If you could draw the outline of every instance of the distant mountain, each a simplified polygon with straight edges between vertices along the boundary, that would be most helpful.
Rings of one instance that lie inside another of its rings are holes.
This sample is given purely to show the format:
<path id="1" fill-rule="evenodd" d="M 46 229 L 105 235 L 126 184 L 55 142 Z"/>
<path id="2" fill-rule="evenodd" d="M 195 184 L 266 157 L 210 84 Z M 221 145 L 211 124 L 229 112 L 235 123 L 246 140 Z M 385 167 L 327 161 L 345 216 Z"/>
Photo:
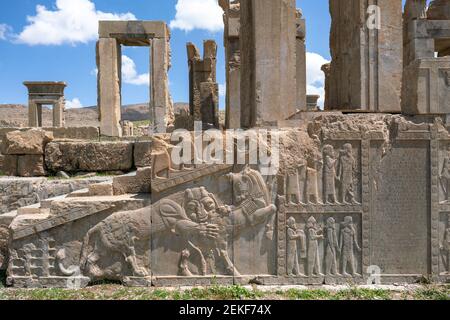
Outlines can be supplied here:
<path id="1" fill-rule="evenodd" d="M 28 123 L 28 110 L 27 106 L 18 104 L 0 104 L 0 127 L 26 127 Z M 97 107 L 95 106 L 77 109 L 66 109 L 66 126 L 72 127 L 87 126 L 99 126 Z M 125 105 L 122 108 L 122 120 L 137 121 L 149 120 L 150 117 L 149 106 L 146 102 L 141 104 Z M 52 110 L 44 106 L 43 111 L 43 118 L 44 126 L 52 126 Z M 182 109 L 189 109 L 189 105 L 185 103 L 175 103 L 174 107 L 176 114 Z"/>

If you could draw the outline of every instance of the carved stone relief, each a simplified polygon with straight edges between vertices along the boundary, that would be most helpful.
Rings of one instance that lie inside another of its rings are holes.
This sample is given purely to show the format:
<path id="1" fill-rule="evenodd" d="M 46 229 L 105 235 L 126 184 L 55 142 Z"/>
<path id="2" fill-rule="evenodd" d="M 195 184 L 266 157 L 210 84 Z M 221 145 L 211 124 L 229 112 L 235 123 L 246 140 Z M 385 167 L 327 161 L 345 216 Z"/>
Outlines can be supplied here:
<path id="1" fill-rule="evenodd" d="M 360 277 L 362 273 L 361 259 L 362 255 L 361 243 L 362 239 L 361 226 L 361 214 L 323 214 L 309 215 L 305 213 L 288 213 L 289 217 L 286 224 L 287 234 L 286 239 L 287 276 L 292 277 Z"/>

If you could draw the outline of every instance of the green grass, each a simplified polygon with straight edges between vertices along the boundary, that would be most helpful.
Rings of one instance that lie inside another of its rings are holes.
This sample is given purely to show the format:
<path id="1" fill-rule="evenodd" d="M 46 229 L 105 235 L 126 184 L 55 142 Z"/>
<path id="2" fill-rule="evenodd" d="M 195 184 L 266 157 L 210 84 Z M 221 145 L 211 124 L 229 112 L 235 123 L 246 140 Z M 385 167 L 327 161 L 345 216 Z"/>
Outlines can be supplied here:
<path id="1" fill-rule="evenodd" d="M 215 285 L 208 287 L 201 287 L 182 290 L 170 290 L 162 288 L 130 288 L 108 283 L 104 283 L 79 290 L 51 289 L 14 289 L 0 288 L 0 300 L 95 300 L 220 300 L 262 300 L 266 299 L 283 300 L 450 300 L 450 285 L 438 286 L 428 285 L 404 292 L 392 290 L 374 289 L 352 288 L 341 290 L 309 289 L 297 289 L 266 291 L 262 291 L 258 289 L 239 286 L 223 286 Z"/>
<path id="2" fill-rule="evenodd" d="M 446 285 L 446 286 L 439 287 L 427 286 L 423 288 L 418 289 L 415 293 L 415 299 L 418 300 L 450 300 L 450 285 Z"/>
<path id="3" fill-rule="evenodd" d="M 135 127 L 144 126 L 149 126 L 150 124 L 150 120 L 144 120 L 140 121 L 134 121 L 133 123 Z"/>

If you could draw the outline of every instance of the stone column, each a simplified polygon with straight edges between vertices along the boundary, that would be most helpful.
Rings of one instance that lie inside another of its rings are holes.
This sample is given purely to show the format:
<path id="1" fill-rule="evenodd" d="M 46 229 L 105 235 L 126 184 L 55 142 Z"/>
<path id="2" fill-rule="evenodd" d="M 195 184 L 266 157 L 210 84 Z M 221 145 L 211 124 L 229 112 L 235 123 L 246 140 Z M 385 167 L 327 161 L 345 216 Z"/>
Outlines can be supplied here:
<path id="1" fill-rule="evenodd" d="M 324 110 L 330 110 L 331 108 L 330 104 L 329 104 L 331 92 L 330 94 L 330 68 L 331 64 L 329 63 L 322 65 L 321 69 L 324 73 L 325 77 L 325 89 L 324 106 Z"/>
<path id="2" fill-rule="evenodd" d="M 246 128 L 269 125 L 276 125 L 278 121 L 285 120 L 295 113 L 297 96 L 293 93 L 297 91 L 296 78 L 296 0 L 241 0 L 241 30 L 240 34 L 241 54 L 241 126 Z"/>
<path id="3" fill-rule="evenodd" d="M 218 85 L 216 81 L 216 64 L 217 46 L 215 42 L 211 40 L 204 41 L 204 50 L 203 59 L 200 58 L 200 54 L 198 48 L 191 43 L 187 44 L 188 63 L 189 67 L 190 109 L 190 113 L 194 121 L 202 121 L 204 130 L 212 127 L 219 128 L 218 113 Z"/>
<path id="4" fill-rule="evenodd" d="M 151 76 L 150 95 L 150 112 L 152 124 L 153 125 L 152 132 L 157 133 L 164 133 L 174 124 L 174 117 L 173 108 L 170 95 L 169 88 L 168 72 L 170 68 L 170 55 L 169 36 L 166 38 L 156 38 L 151 40 L 151 68 L 150 72 Z"/>
<path id="5" fill-rule="evenodd" d="M 226 60 L 226 108 L 225 127 L 231 129 L 237 129 L 241 127 L 241 122 L 240 118 L 241 112 L 241 94 L 240 96 L 241 80 L 240 35 L 240 4 L 238 0 L 232 1 L 228 0 L 224 0 L 219 2 L 224 11 L 224 23 L 225 27 L 224 32 L 224 41 Z"/>
<path id="6" fill-rule="evenodd" d="M 31 127 L 39 127 L 38 107 L 38 105 L 31 99 L 29 99 L 28 108 L 28 126 Z"/>
<path id="7" fill-rule="evenodd" d="M 111 38 L 100 38 L 97 44 L 98 87 L 98 108 L 100 124 L 100 129 L 101 135 L 122 137 L 122 131 L 120 123 L 121 119 L 121 48 L 117 39 Z"/>
<path id="8" fill-rule="evenodd" d="M 330 45 L 332 56 L 330 84 L 331 95 L 329 105 L 338 110 L 358 110 L 374 112 L 401 112 L 400 98 L 401 92 L 402 64 L 402 0 L 330 0 L 330 11 L 332 19 L 332 24 L 330 38 Z M 379 21 L 379 27 L 368 28 L 369 21 Z M 369 10 L 372 5 L 379 9 L 374 11 Z"/>
<path id="9" fill-rule="evenodd" d="M 64 127 L 65 123 L 64 115 L 65 107 L 65 99 L 66 98 L 62 97 L 54 104 L 53 109 L 53 127 Z"/>
<path id="10" fill-rule="evenodd" d="M 297 109 L 301 111 L 307 111 L 307 106 L 306 98 L 307 92 L 306 64 L 306 46 L 305 42 L 306 38 L 306 26 L 305 19 L 302 18 L 302 11 L 298 9 L 297 11 L 296 22 L 297 31 L 296 36 L 296 53 L 297 57 L 296 62 L 296 73 L 297 95 Z"/>

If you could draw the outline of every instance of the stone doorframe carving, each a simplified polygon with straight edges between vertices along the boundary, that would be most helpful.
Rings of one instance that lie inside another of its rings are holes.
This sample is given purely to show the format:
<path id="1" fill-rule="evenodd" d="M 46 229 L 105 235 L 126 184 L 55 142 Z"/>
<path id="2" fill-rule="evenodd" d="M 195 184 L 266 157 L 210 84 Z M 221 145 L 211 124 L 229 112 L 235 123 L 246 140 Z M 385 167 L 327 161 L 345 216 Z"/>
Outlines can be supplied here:
<path id="1" fill-rule="evenodd" d="M 65 82 L 24 82 L 23 84 L 28 88 L 29 104 L 28 113 L 29 127 L 43 127 L 42 114 L 42 105 L 53 105 L 53 127 L 64 127 L 64 117 L 65 103 L 64 90 L 67 85 Z"/>
<path id="2" fill-rule="evenodd" d="M 98 105 L 101 135 L 122 137 L 121 118 L 121 67 L 122 61 L 121 46 L 143 46 L 150 47 L 150 95 L 150 104 L 151 132 L 164 133 L 171 118 L 172 112 L 168 80 L 168 71 L 170 67 L 170 32 L 168 27 L 164 22 L 156 21 L 99 21 L 99 40 L 97 44 L 98 92 Z"/>

